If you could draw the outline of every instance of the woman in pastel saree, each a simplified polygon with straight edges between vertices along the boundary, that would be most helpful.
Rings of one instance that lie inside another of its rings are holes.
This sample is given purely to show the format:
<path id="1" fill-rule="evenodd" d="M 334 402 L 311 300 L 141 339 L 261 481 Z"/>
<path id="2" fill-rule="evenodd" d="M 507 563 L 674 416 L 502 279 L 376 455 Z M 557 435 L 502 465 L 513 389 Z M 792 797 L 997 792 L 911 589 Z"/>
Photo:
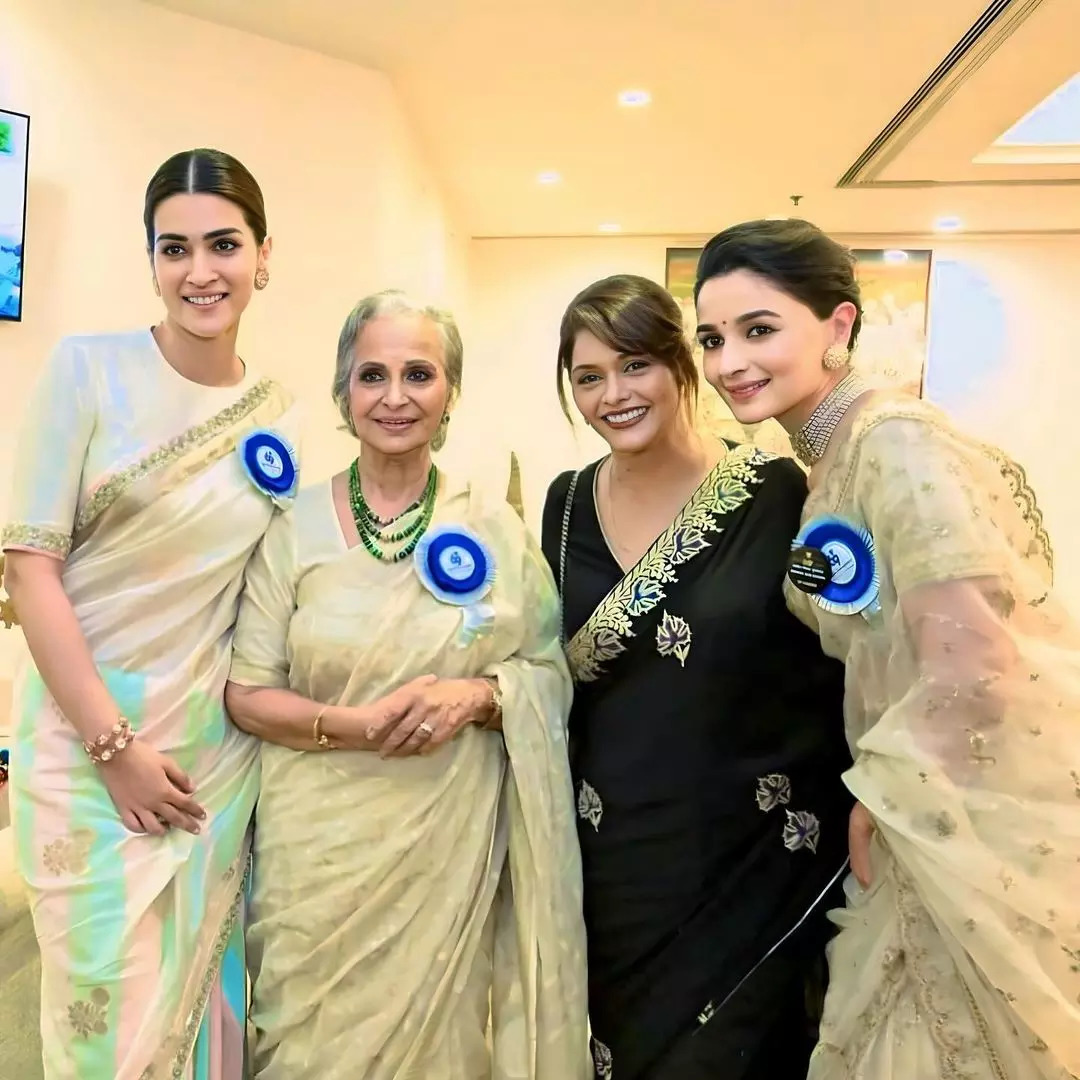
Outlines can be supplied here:
<path id="1" fill-rule="evenodd" d="M 1066 1080 L 1080 1073 L 1080 630 L 1052 592 L 1051 549 L 1039 509 L 1022 470 L 998 450 L 962 434 L 931 404 L 896 391 L 871 391 L 849 366 L 861 316 L 851 254 L 811 225 L 791 220 L 734 225 L 707 244 L 698 269 L 697 310 L 707 376 L 744 424 L 778 416 L 810 473 L 810 488 L 786 583 L 789 606 L 819 633 L 823 649 L 846 665 L 845 723 L 855 763 L 844 779 L 860 803 L 852 818 L 852 877 L 830 956 L 830 986 L 809 1076 L 815 1080 Z"/>
<path id="2" fill-rule="evenodd" d="M 361 301 L 341 331 L 334 396 L 363 450 L 351 467 L 329 481 L 300 491 L 294 510 L 275 521 L 248 568 L 227 702 L 237 724 L 263 738 L 263 779 L 258 806 L 249 946 L 253 981 L 254 1073 L 260 1080 L 583 1080 L 587 1074 L 584 929 L 565 730 L 571 688 L 558 637 L 558 602 L 549 570 L 511 505 L 433 467 L 428 446 L 440 440 L 461 375 L 461 342 L 451 317 L 390 292 Z"/>
<path id="3" fill-rule="evenodd" d="M 292 471 L 296 422 L 289 395 L 245 366 L 235 353 L 236 323 L 253 290 L 267 281 L 265 225 L 258 187 L 240 163 L 217 151 L 194 151 L 172 157 L 156 174 L 147 192 L 146 222 L 157 287 L 165 302 L 167 318 L 155 329 L 66 339 L 55 352 L 27 409 L 8 524 L 2 532 L 9 586 L 32 656 L 17 685 L 10 791 L 17 865 L 29 888 L 41 963 L 41 1023 L 45 1080 L 185 1078 L 239 1080 L 243 1072 L 245 1011 L 243 914 L 251 816 L 258 790 L 258 745 L 229 722 L 222 703 L 244 566 L 288 491 L 248 451 L 273 444 L 284 472 Z"/>

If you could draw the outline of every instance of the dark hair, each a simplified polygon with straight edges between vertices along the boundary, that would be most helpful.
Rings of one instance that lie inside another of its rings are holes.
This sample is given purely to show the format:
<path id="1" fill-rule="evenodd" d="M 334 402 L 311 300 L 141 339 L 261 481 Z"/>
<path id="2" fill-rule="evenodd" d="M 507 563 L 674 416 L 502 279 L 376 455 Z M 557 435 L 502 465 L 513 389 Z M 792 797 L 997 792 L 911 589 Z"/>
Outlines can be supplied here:
<path id="1" fill-rule="evenodd" d="M 713 237 L 704 247 L 699 260 L 694 290 L 695 303 L 706 281 L 739 270 L 747 270 L 769 280 L 774 286 L 811 309 L 818 319 L 827 319 L 843 301 L 855 304 L 857 314 L 852 326 L 848 347 L 855 348 L 862 322 L 862 308 L 860 290 L 855 275 L 855 259 L 849 250 L 809 222 L 798 219 L 748 221 L 731 227 Z"/>
<path id="2" fill-rule="evenodd" d="M 557 369 L 557 390 L 564 413 L 570 417 L 564 386 L 564 375 L 570 371 L 575 340 L 580 331 L 586 331 L 620 354 L 652 357 L 672 371 L 681 396 L 691 403 L 696 402 L 698 387 L 698 372 L 684 327 L 680 307 L 670 293 L 650 279 L 634 275 L 615 275 L 596 282 L 584 289 L 571 301 L 560 323 Z"/>
<path id="3" fill-rule="evenodd" d="M 259 245 L 266 239 L 267 225 L 262 191 L 253 176 L 242 163 L 228 154 L 215 149 L 199 148 L 175 154 L 162 164 L 153 175 L 146 189 L 143 218 L 149 250 L 155 245 L 154 216 L 158 205 L 166 199 L 178 194 L 214 194 L 227 199 L 239 208 Z"/>

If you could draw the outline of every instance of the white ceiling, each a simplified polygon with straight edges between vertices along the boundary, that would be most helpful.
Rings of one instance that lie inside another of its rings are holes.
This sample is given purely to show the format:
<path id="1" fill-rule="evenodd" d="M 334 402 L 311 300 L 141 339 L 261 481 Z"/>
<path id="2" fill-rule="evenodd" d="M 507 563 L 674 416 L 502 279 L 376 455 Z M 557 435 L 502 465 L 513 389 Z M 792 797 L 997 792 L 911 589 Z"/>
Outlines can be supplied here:
<path id="1" fill-rule="evenodd" d="M 793 0 L 385 0 L 150 0 L 158 5 L 384 71 L 391 78 L 465 229 L 473 236 L 593 235 L 601 223 L 617 222 L 625 233 L 698 236 L 743 218 L 789 212 L 792 193 L 804 196 L 799 211 L 831 231 L 851 234 L 928 232 L 939 215 L 958 215 L 969 232 L 1080 229 L 1080 165 L 974 164 L 977 155 L 1080 68 L 1080 0 L 1012 0 L 973 50 L 848 188 L 837 183 L 987 10 L 991 0 L 853 0 L 810 3 Z M 626 88 L 645 88 L 654 96 L 649 108 L 618 108 L 616 94 Z M 542 187 L 535 178 L 544 169 L 560 172 L 562 183 Z M 349 103 L 337 103 L 345 125 Z"/>

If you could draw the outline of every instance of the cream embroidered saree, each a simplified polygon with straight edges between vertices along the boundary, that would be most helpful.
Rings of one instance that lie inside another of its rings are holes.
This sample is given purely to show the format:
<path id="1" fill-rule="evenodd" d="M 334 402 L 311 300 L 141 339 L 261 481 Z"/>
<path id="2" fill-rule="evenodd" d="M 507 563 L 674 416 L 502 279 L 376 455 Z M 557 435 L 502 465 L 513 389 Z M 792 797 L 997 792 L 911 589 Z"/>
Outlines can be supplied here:
<path id="1" fill-rule="evenodd" d="M 239 438 L 257 426 L 272 425 L 294 441 L 296 421 L 288 398 L 276 384 L 248 376 L 237 388 L 205 388 L 184 380 L 161 357 L 148 331 L 132 334 L 67 340 L 57 351 L 33 401 L 17 460 L 19 472 L 3 547 L 43 552 L 64 560 L 63 582 L 101 675 L 140 739 L 171 756 L 189 773 L 208 817 L 199 836 L 171 829 L 163 838 L 127 833 L 99 775 L 32 665 L 22 673 L 17 689 L 10 791 L 18 867 L 29 886 L 42 963 L 41 1021 L 45 1080 L 150 1080 L 161 1076 L 240 1080 L 244 1005 L 241 913 L 250 819 L 258 788 L 257 743 L 233 727 L 222 709 L 230 642 L 244 566 L 271 519 L 273 506 L 247 478 L 235 452 Z"/>
<path id="2" fill-rule="evenodd" d="M 289 687 L 317 702 L 355 704 L 373 701 L 423 673 L 449 677 L 496 676 L 504 697 L 504 735 L 469 728 L 432 755 L 385 760 L 370 752 L 300 752 L 264 743 L 262 787 L 258 805 L 249 947 L 253 978 L 256 1076 L 261 1080 L 582 1080 L 587 1074 L 586 994 L 580 870 L 565 740 L 571 686 L 558 639 L 557 599 L 550 573 L 514 511 L 501 499 L 491 506 L 466 487 L 443 480 L 434 522 L 462 524 L 486 540 L 495 558 L 494 629 L 468 644 L 461 638 L 462 610 L 437 601 L 423 588 L 410 560 L 389 566 L 344 543 L 328 483 L 302 491 L 292 512 L 275 521 L 248 570 L 230 678 L 245 685 Z"/>
<path id="3" fill-rule="evenodd" d="M 789 601 L 819 629 L 824 649 L 847 662 L 846 723 L 856 762 L 844 779 L 876 820 L 875 880 L 866 893 L 854 886 L 830 958 L 831 981 L 820 1039 L 809 1073 L 814 1080 L 1064 1080 L 1080 1073 L 1080 630 L 1050 592 L 1050 548 L 1035 501 L 1019 469 L 1001 455 L 959 435 L 935 409 L 921 401 L 887 398 L 870 403 L 855 419 L 853 431 L 807 502 L 805 518 L 832 512 L 870 530 L 877 548 L 883 611 L 870 616 L 829 614 L 790 588 Z"/>

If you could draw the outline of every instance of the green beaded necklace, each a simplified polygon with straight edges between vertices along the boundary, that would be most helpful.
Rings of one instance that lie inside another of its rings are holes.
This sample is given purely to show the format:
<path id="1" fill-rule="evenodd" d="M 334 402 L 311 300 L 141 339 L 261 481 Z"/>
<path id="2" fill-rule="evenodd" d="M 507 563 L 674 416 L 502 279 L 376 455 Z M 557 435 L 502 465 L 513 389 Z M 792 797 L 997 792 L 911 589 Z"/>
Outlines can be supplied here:
<path id="1" fill-rule="evenodd" d="M 370 555 L 381 561 L 392 564 L 402 561 L 412 555 L 431 522 L 435 508 L 438 472 L 433 464 L 430 470 L 426 486 L 420 497 L 402 512 L 386 520 L 380 518 L 373 512 L 362 494 L 358 458 L 350 466 L 348 480 L 349 505 L 361 542 Z M 390 556 L 383 549 L 383 545 L 399 544 L 403 542 L 404 546 Z M 413 519 L 392 532 L 387 530 L 413 513 Z"/>

